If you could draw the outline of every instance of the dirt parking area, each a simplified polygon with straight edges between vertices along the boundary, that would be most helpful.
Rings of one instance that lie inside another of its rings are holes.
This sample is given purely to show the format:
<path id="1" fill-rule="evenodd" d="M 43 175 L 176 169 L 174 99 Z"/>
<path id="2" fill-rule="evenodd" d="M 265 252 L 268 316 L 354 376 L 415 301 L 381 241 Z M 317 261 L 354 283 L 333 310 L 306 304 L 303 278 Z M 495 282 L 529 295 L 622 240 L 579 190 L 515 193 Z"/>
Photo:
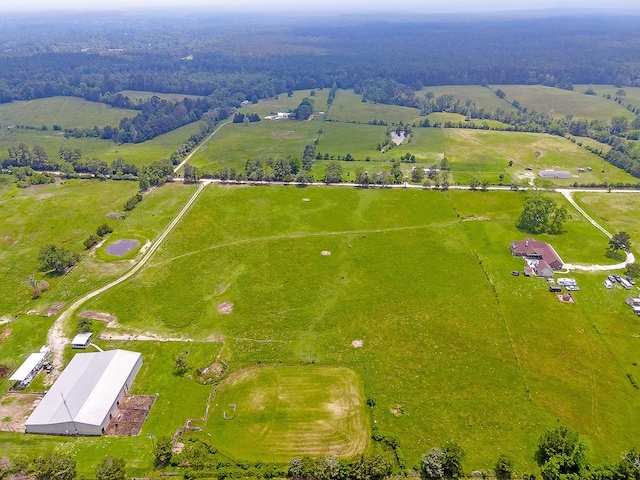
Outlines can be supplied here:
<path id="1" fill-rule="evenodd" d="M 14 393 L 9 392 L 0 401 L 0 431 L 20 432 L 24 432 L 24 424 L 26 420 L 44 396 L 43 394 L 36 394 Z"/>
<path id="2" fill-rule="evenodd" d="M 143 396 L 138 395 L 134 396 L 128 396 L 123 399 L 105 431 L 105 435 L 122 436 L 127 436 L 138 435 L 147 416 L 155 400 L 156 396 Z"/>

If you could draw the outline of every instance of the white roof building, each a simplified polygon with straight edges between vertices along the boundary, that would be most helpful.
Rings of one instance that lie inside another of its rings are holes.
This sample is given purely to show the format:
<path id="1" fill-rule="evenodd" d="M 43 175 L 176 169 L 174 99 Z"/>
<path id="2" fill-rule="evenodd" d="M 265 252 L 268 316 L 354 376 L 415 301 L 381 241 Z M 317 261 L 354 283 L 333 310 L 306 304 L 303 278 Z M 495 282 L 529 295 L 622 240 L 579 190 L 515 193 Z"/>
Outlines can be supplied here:
<path id="1" fill-rule="evenodd" d="M 120 402 L 130 387 L 142 363 L 142 357 L 140 353 L 123 350 L 113 350 L 102 352 L 76 354 L 71 361 L 25 423 L 25 433 L 58 434 L 101 435 L 118 407 Z"/>
<path id="2" fill-rule="evenodd" d="M 76 335 L 72 340 L 72 348 L 86 348 L 91 342 L 93 334 L 92 332 L 87 332 L 85 333 L 81 333 Z"/>
<path id="3" fill-rule="evenodd" d="M 42 367 L 49 353 L 49 350 L 46 346 L 41 349 L 39 353 L 33 353 L 29 355 L 22 364 L 12 375 L 9 379 L 10 382 L 17 382 L 19 387 L 26 387 Z"/>

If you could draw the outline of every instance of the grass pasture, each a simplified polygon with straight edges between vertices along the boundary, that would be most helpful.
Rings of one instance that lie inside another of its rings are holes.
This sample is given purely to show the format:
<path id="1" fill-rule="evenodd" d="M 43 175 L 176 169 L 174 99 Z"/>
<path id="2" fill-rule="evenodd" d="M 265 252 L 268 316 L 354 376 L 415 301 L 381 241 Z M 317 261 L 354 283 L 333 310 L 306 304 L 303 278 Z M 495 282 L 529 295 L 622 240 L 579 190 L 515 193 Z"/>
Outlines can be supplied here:
<path id="1" fill-rule="evenodd" d="M 343 367 L 309 365 L 305 366 L 275 366 L 247 369 L 235 373 L 220 386 L 214 399 L 206 427 L 215 439 L 214 444 L 227 455 L 236 459 L 270 461 L 274 458 L 279 462 L 286 462 L 295 456 L 329 454 L 351 457 L 364 452 L 368 445 L 370 436 L 370 423 L 361 383 L 354 371 Z"/>
<path id="2" fill-rule="evenodd" d="M 624 90 L 625 94 L 622 98 L 622 104 L 626 105 L 630 104 L 636 108 L 640 106 L 640 87 L 617 87 L 613 85 L 575 85 L 573 90 L 583 93 L 590 87 L 596 92 L 596 96 L 602 97 L 610 94 L 612 100 L 616 98 L 616 94 L 620 89 Z"/>
<path id="3" fill-rule="evenodd" d="M 608 100 L 602 97 L 586 95 L 577 91 L 572 91 L 538 85 L 495 85 L 495 89 L 499 88 L 506 93 L 505 100 L 511 102 L 516 99 L 523 107 L 527 107 L 529 111 L 536 111 L 542 113 L 547 113 L 555 117 L 563 117 L 571 115 L 577 118 L 608 120 L 615 116 L 623 116 L 633 120 L 634 114 L 612 100 Z"/>
<path id="4" fill-rule="evenodd" d="M 192 95 L 173 93 L 163 93 L 143 91 L 128 90 L 124 90 L 119 92 L 121 95 L 126 96 L 130 98 L 132 102 L 141 101 L 145 101 L 155 96 L 163 100 L 166 100 L 172 102 L 177 102 L 181 101 L 185 98 L 189 98 L 193 100 L 196 100 L 202 97 L 196 95 Z"/>
<path id="5" fill-rule="evenodd" d="M 389 125 L 398 123 L 401 121 L 405 124 L 411 124 L 419 118 L 420 113 L 418 109 L 391 105 L 377 104 L 370 102 L 361 102 L 361 95 L 357 95 L 351 91 L 347 90 L 340 90 L 337 93 L 328 115 L 328 119 L 339 122 L 346 122 L 367 123 L 373 120 L 385 120 Z"/>
<path id="6" fill-rule="evenodd" d="M 458 99 L 464 104 L 468 101 L 475 103 L 481 108 L 491 112 L 501 109 L 506 112 L 515 111 L 514 107 L 508 102 L 496 96 L 495 93 L 488 88 L 476 85 L 452 86 L 435 86 L 423 87 L 419 94 L 423 96 L 430 92 L 434 93 L 434 99 L 444 95 L 452 95 Z"/>
<path id="7" fill-rule="evenodd" d="M 316 366 L 342 365 L 361 376 L 366 396 L 377 400 L 372 415 L 383 433 L 398 436 L 409 463 L 416 462 L 422 452 L 446 440 L 455 438 L 469 453 L 468 465 L 488 469 L 499 452 L 513 455 L 520 468 L 533 469 L 533 449 L 540 434 L 560 419 L 589 438 L 595 459 L 608 458 L 627 448 L 628 439 L 638 434 L 636 426 L 619 416 L 640 404 L 625 374 L 631 357 L 609 349 L 597 328 L 617 328 L 606 315 L 623 315 L 630 330 L 634 319 L 623 302 L 623 292 L 607 293 L 602 286 L 602 274 L 576 274 L 582 288 L 574 305 L 562 305 L 548 291 L 546 282 L 509 275 L 523 263 L 508 254 L 508 242 L 525 236 L 513 227 L 527 193 L 333 189 L 288 187 L 209 187 L 152 262 L 137 278 L 92 301 L 88 308 L 115 313 L 124 331 L 153 331 L 167 334 L 226 339 L 221 354 L 234 372 L 255 364 L 307 363 L 311 357 Z M 572 215 L 564 234 L 550 239 L 567 262 L 605 263 L 606 238 L 578 215 Z M 255 458 L 269 460 L 270 442 L 258 447 Z M 218 313 L 216 306 L 225 301 L 235 303 L 230 315 Z M 238 402 L 220 396 L 218 407 Z M 363 348 L 353 348 L 352 340 L 363 340 Z M 246 443 L 235 450 L 250 455 Z M 606 374 L 594 377 L 595 367 Z M 213 437 L 218 430 L 209 425 Z"/>
<path id="8" fill-rule="evenodd" d="M 135 116 L 139 112 L 132 110 L 114 108 L 102 103 L 92 102 L 74 97 L 58 96 L 27 101 L 17 101 L 0 105 L 0 126 L 25 125 L 40 128 L 45 124 L 50 131 L 55 124 L 65 128 L 91 128 L 95 126 L 118 125 L 122 118 Z"/>
<path id="9" fill-rule="evenodd" d="M 326 88 L 321 90 L 315 90 L 316 93 L 313 97 L 310 90 L 304 90 L 294 91 L 291 97 L 285 94 L 278 95 L 278 99 L 268 99 L 262 100 L 255 104 L 251 103 L 245 107 L 241 107 L 240 111 L 244 113 L 256 113 L 262 117 L 279 112 L 283 112 L 294 111 L 305 97 L 312 101 L 314 114 L 321 112 L 326 112 L 328 108 L 327 100 L 330 89 Z"/>

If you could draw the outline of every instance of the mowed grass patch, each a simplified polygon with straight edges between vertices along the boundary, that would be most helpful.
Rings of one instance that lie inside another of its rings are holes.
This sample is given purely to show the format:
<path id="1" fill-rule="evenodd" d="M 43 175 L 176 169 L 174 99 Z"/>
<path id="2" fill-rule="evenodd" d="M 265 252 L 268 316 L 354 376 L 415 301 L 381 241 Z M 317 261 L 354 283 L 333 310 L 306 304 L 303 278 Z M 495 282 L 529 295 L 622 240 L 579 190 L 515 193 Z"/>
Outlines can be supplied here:
<path id="1" fill-rule="evenodd" d="M 355 124 L 347 124 L 335 122 L 324 122 L 322 125 L 322 134 L 319 135 L 319 140 L 316 151 L 324 155 L 325 153 L 337 158 L 338 154 L 343 158 L 347 153 L 351 153 L 355 160 L 365 160 L 367 156 L 374 160 L 391 159 L 392 152 L 382 153 L 376 149 L 377 145 L 387 139 L 387 127 L 383 126 L 379 126 Z"/>
<path id="2" fill-rule="evenodd" d="M 370 435 L 370 423 L 362 383 L 355 372 L 349 368 L 329 366 L 309 365 L 305 366 L 274 366 L 241 370 L 229 377 L 217 390 L 206 427 L 211 434 L 214 444 L 225 454 L 236 459 L 286 462 L 296 456 L 330 454 L 351 457 L 364 452 L 368 446 Z"/>
<path id="3" fill-rule="evenodd" d="M 499 88 L 506 93 L 505 99 L 510 102 L 517 100 L 523 107 L 527 107 L 529 111 L 536 111 L 540 113 L 546 113 L 559 118 L 569 115 L 580 118 L 608 120 L 615 116 L 623 116 L 633 120 L 634 114 L 622 106 L 616 103 L 601 97 L 586 95 L 577 91 L 572 91 L 538 85 L 495 85 L 495 89 Z"/>
<path id="4" fill-rule="evenodd" d="M 135 116 L 139 111 L 115 108 L 102 103 L 93 102 L 74 97 L 59 96 L 27 101 L 16 101 L 0 105 L 0 125 L 5 126 L 25 125 L 39 128 L 45 125 L 50 131 L 55 124 L 65 128 L 91 128 L 95 126 L 104 126 L 108 125 L 117 126 L 123 118 Z"/>
<path id="5" fill-rule="evenodd" d="M 370 102 L 362 102 L 362 96 L 347 90 L 340 90 L 337 93 L 327 118 L 332 121 L 343 122 L 367 123 L 374 120 L 383 121 L 387 122 L 389 125 L 398 123 L 401 121 L 405 124 L 411 124 L 418 119 L 420 115 L 420 111 L 414 108 L 391 105 L 377 104 Z"/>
<path id="6" fill-rule="evenodd" d="M 91 302 L 86 308 L 114 313 L 124 329 L 153 331 L 202 338 L 207 336 L 224 337 L 223 357 L 233 371 L 258 363 L 293 363 L 314 361 L 316 365 L 342 365 L 354 369 L 363 380 L 366 396 L 376 399 L 375 418 L 383 434 L 398 436 L 409 463 L 417 461 L 426 450 L 454 438 L 469 452 L 469 463 L 490 468 L 498 449 L 515 454 L 523 464 L 531 465 L 530 453 L 522 454 L 551 423 L 546 413 L 527 398 L 525 388 L 494 294 L 445 193 L 402 190 L 368 190 L 289 187 L 253 188 L 208 188 L 150 265 L 134 279 Z M 218 313 L 217 305 L 229 301 L 235 305 L 231 314 Z M 363 348 L 353 348 L 352 341 L 363 340 Z"/>
<path id="7" fill-rule="evenodd" d="M 615 234 L 621 231 L 627 232 L 631 238 L 633 251 L 637 251 L 636 247 L 640 244 L 640 224 L 637 219 L 638 211 L 640 211 L 640 195 L 632 193 L 606 193 L 602 194 L 582 192 L 576 192 L 573 197 L 584 210 L 591 216 L 607 228 L 611 234 Z M 608 242 L 604 247 L 608 246 Z"/>
<path id="8" fill-rule="evenodd" d="M 261 122 L 248 124 L 229 124 L 224 126 L 210 142 L 200 147 L 191 159 L 189 163 L 207 172 L 216 171 L 223 167 L 232 167 L 244 172 L 247 159 L 258 159 L 262 160 L 284 158 L 289 155 L 301 158 L 305 145 L 312 144 L 317 136 L 322 123 L 316 120 L 310 122 L 291 120 L 262 120 Z"/>
<path id="9" fill-rule="evenodd" d="M 118 158 L 123 158 L 126 162 L 142 166 L 164 159 L 168 159 L 173 152 L 192 135 L 199 132 L 200 122 L 194 122 L 145 142 L 137 144 L 117 144 L 110 140 L 103 140 L 95 138 L 65 138 L 61 132 L 18 129 L 3 130 L 0 134 L 0 151 L 5 151 L 10 147 L 24 143 L 31 149 L 35 145 L 39 145 L 43 148 L 50 158 L 59 158 L 59 151 L 62 147 L 80 150 L 83 158 L 88 159 L 97 158 L 110 164 Z"/>
<path id="10" fill-rule="evenodd" d="M 495 288 L 504 320 L 507 327 L 532 400 L 554 418 L 574 428 L 587 437 L 592 449 L 592 459 L 601 461 L 629 448 L 629 439 L 638 435 L 638 427 L 627 420 L 640 401 L 637 392 L 626 377 L 630 362 L 614 350 L 615 343 L 603 337 L 599 331 L 601 325 L 628 324 L 622 328 L 618 325 L 616 334 L 629 331 L 629 312 L 624 319 L 618 315 L 624 314 L 622 299 L 619 292 L 609 292 L 601 286 L 606 274 L 572 272 L 569 276 L 577 279 L 581 291 L 572 293 L 576 301 L 573 305 L 560 303 L 554 294 L 548 291 L 548 283 L 542 279 L 510 276 L 510 270 L 522 268 L 522 261 L 511 256 L 508 247 L 511 240 L 523 237 L 514 231 L 514 216 L 519 213 L 520 205 L 518 197 L 505 192 L 491 192 L 486 196 L 477 196 L 473 202 L 462 192 L 450 191 L 449 195 L 461 216 L 472 218 L 482 213 L 485 218 L 463 222 L 464 227 Z M 575 236 L 573 248 L 580 249 L 581 234 L 588 235 L 588 231 L 576 232 L 570 221 L 565 235 L 548 239 L 556 248 L 563 236 Z M 558 252 L 564 257 L 565 248 L 561 247 Z"/>

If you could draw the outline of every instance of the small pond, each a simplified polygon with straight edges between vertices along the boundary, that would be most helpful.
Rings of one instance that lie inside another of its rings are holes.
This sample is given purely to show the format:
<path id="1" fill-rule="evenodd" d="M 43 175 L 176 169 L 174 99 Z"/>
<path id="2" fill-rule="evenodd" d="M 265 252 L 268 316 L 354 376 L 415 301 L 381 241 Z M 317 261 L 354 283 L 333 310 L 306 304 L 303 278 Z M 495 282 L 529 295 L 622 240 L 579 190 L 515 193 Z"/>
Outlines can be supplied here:
<path id="1" fill-rule="evenodd" d="M 107 254 L 117 256 L 122 256 L 136 248 L 139 244 L 138 240 L 125 239 L 121 239 L 113 242 L 108 245 L 105 250 Z"/>

